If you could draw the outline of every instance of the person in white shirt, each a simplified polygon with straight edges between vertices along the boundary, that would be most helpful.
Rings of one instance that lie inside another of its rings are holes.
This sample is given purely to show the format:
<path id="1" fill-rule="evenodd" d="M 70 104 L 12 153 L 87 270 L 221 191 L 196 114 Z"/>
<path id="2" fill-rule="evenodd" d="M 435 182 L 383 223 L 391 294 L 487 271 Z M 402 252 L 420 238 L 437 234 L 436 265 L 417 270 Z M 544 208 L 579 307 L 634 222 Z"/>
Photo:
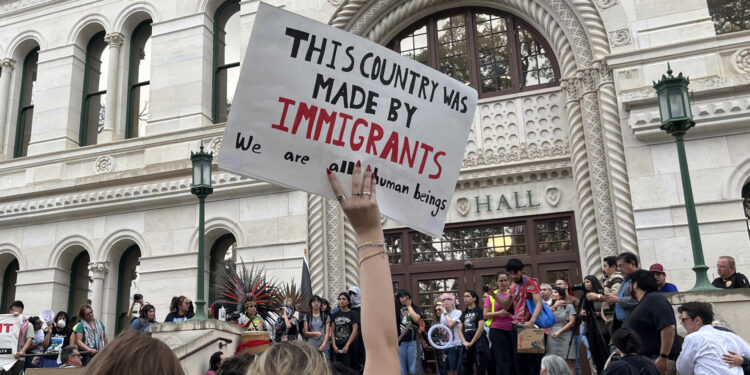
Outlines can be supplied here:
<path id="1" fill-rule="evenodd" d="M 546 283 L 542 283 L 541 285 L 540 283 L 540 292 L 542 299 L 542 301 L 546 303 L 547 305 L 551 307 L 552 305 L 552 301 L 551 297 L 552 293 L 552 287 L 550 284 Z"/>
<path id="2" fill-rule="evenodd" d="M 460 355 L 463 344 L 459 334 L 459 324 L 462 312 L 456 308 L 455 297 L 452 293 L 442 293 L 441 299 L 444 310 L 441 315 L 440 323 L 448 327 L 452 332 L 452 341 L 448 344 L 448 348 L 443 350 L 445 355 L 443 358 L 443 367 L 446 371 L 447 375 L 455 375 L 457 374 Z"/>
<path id="3" fill-rule="evenodd" d="M 743 375 L 743 370 L 739 367 L 731 367 L 722 360 L 722 355 L 731 351 L 746 356 L 750 355 L 750 345 L 734 333 L 719 330 L 712 327 L 713 313 L 711 305 L 707 303 L 697 302 L 688 302 L 678 308 L 679 317 L 688 334 L 685 339 L 682 347 L 682 351 L 676 363 L 677 371 L 682 375 L 702 374 L 729 375 Z"/>

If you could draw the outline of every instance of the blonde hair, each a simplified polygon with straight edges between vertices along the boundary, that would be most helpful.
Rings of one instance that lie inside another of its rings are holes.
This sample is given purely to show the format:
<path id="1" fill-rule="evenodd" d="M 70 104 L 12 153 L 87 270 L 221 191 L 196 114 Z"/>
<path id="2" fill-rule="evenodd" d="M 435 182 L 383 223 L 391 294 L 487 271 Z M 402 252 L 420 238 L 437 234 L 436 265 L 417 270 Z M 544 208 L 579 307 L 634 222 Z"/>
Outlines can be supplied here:
<path id="1" fill-rule="evenodd" d="M 86 367 L 86 374 L 97 375 L 101 374 L 114 375 L 144 374 L 165 375 L 184 375 L 185 373 L 178 359 L 168 345 L 163 342 L 137 330 L 129 330 L 118 336 L 96 355 Z"/>
<path id="2" fill-rule="evenodd" d="M 331 370 L 326 360 L 317 350 L 307 343 L 302 341 L 288 341 L 274 344 L 256 359 L 246 374 L 267 375 L 310 374 L 323 375 L 331 375 Z"/>

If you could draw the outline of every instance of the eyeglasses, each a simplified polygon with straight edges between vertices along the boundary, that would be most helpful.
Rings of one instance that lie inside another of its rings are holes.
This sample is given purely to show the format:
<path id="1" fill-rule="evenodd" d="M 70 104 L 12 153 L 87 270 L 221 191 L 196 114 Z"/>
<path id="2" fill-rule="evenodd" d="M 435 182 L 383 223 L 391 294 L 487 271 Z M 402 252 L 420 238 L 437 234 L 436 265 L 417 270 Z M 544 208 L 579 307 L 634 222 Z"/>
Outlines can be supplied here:
<path id="1" fill-rule="evenodd" d="M 452 301 L 452 299 L 450 298 L 446 298 L 442 299 L 442 301 Z"/>

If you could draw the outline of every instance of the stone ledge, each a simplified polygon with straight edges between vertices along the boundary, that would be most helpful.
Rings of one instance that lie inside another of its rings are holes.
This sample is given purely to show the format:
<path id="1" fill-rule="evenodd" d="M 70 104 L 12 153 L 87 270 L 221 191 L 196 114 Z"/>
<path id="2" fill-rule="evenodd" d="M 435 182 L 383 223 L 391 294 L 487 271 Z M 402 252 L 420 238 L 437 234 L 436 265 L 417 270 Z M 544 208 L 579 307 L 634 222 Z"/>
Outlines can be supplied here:
<path id="1" fill-rule="evenodd" d="M 155 323 L 149 326 L 152 333 L 174 332 L 183 331 L 212 330 L 216 330 L 226 332 L 233 334 L 240 334 L 245 331 L 243 328 L 237 325 L 213 319 L 208 320 L 190 320 L 183 322 L 173 322 Z"/>

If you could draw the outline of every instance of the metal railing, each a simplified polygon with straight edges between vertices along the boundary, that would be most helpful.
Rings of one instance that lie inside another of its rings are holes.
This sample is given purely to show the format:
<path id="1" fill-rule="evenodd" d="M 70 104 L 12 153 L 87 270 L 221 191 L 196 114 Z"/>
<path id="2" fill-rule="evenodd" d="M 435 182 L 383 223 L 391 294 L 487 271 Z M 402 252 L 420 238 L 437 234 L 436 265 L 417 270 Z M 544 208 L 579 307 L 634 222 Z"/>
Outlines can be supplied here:
<path id="1" fill-rule="evenodd" d="M 183 355 L 178 358 L 181 361 L 206 348 L 219 341 L 221 341 L 219 344 L 219 349 L 221 349 L 234 341 L 230 339 L 220 337 L 214 339 Z"/>

